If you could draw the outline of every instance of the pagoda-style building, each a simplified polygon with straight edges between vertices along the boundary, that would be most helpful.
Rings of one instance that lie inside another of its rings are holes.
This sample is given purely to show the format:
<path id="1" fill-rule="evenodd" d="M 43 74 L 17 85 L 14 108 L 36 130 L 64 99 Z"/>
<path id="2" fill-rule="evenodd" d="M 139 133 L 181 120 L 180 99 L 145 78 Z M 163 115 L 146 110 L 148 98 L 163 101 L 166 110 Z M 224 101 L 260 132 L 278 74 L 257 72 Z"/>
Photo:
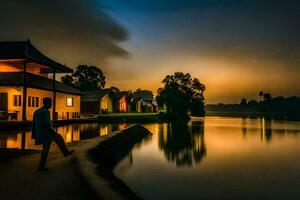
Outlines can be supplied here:
<path id="1" fill-rule="evenodd" d="M 47 57 L 34 47 L 28 39 L 27 41 L 11 42 L 0 42 L 0 120 L 32 120 L 34 111 L 38 108 L 42 106 L 42 99 L 45 97 L 50 97 L 53 101 L 53 107 L 51 111 L 52 115 L 52 119 L 63 119 L 78 118 L 80 111 L 80 96 L 82 93 L 78 90 L 55 80 L 56 74 L 59 73 L 73 73 L 72 69 L 53 60 Z M 48 78 L 51 73 L 52 79 Z"/>

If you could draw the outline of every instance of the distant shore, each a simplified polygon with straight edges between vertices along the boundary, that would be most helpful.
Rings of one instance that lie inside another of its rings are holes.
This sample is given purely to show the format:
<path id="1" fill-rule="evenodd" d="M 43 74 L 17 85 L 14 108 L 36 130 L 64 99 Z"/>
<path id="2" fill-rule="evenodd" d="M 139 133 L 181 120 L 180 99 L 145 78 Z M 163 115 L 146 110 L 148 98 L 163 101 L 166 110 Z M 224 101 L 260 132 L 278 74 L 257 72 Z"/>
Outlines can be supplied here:
<path id="1" fill-rule="evenodd" d="M 233 117 L 252 118 L 266 118 L 271 119 L 282 120 L 299 121 L 300 119 L 300 117 L 288 117 L 281 115 L 280 115 L 277 113 L 258 112 L 253 112 L 235 111 L 206 111 L 206 116 L 220 116 L 225 117 L 223 116 Z"/>

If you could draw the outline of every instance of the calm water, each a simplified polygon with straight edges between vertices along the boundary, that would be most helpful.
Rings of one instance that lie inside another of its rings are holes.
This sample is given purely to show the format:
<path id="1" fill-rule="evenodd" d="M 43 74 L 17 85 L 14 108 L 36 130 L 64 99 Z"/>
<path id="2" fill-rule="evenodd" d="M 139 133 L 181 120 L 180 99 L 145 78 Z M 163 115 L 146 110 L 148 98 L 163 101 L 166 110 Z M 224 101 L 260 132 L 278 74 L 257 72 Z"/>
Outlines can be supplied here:
<path id="1" fill-rule="evenodd" d="M 176 124 L 159 124 L 145 125 L 154 134 L 134 147 L 128 156 L 116 166 L 115 173 L 119 177 L 140 196 L 146 199 L 255 199 L 300 199 L 300 122 L 280 121 L 272 120 L 214 117 L 208 117 L 200 119 L 193 119 L 187 126 Z"/>
<path id="2" fill-rule="evenodd" d="M 92 138 L 94 137 L 107 135 L 116 130 L 122 129 L 126 127 L 126 124 L 99 124 L 77 124 L 67 125 L 56 128 L 56 131 L 63 136 L 64 139 L 67 143 L 74 142 L 84 139 Z M 28 149 L 39 150 L 43 147 L 40 145 L 35 145 L 35 141 L 31 139 L 31 132 L 0 132 L 0 148 L 7 148 Z"/>

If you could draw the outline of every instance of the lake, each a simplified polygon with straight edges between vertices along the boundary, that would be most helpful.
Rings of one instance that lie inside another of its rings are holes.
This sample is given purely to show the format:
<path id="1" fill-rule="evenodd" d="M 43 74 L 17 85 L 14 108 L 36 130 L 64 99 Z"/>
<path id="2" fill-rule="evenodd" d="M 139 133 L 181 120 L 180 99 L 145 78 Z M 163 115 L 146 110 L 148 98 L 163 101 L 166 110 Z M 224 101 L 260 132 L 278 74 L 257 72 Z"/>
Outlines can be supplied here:
<path id="1" fill-rule="evenodd" d="M 127 126 L 125 123 L 115 124 L 110 124 L 102 123 L 104 124 L 92 123 L 85 124 L 74 124 L 66 125 L 55 128 L 58 133 L 62 135 L 66 143 L 70 143 L 99 136 L 104 136 L 109 134 L 114 131 L 125 128 Z M 17 149 L 24 149 L 41 150 L 43 145 L 35 145 L 35 141 L 31 137 L 31 131 L 23 131 L 25 132 L 20 131 L 16 132 L 15 131 L 9 132 L 10 131 L 0 132 L 0 148 Z"/>
<path id="2" fill-rule="evenodd" d="M 258 199 L 300 199 L 300 122 L 259 119 L 220 117 L 206 117 L 204 118 L 193 118 L 187 125 L 166 123 L 160 124 L 144 124 L 153 134 L 134 146 L 128 155 L 120 161 L 114 170 L 115 174 L 120 178 L 138 195 L 145 199 Z M 114 131 L 124 128 L 130 124 L 76 124 L 61 126 L 56 129 L 68 143 L 109 134 Z M 41 145 L 35 145 L 31 137 L 31 132 L 21 132 L 0 132 L 0 148 L 33 149 L 37 150 L 41 149 Z"/>
<path id="3" fill-rule="evenodd" d="M 218 117 L 193 118 L 187 125 L 177 124 L 149 124 L 144 126 L 154 134 L 146 138 L 140 143 L 134 146 L 132 150 L 114 169 L 115 174 L 125 182 L 136 194 L 145 199 L 258 199 L 300 199 L 300 122 L 242 118 Z"/>

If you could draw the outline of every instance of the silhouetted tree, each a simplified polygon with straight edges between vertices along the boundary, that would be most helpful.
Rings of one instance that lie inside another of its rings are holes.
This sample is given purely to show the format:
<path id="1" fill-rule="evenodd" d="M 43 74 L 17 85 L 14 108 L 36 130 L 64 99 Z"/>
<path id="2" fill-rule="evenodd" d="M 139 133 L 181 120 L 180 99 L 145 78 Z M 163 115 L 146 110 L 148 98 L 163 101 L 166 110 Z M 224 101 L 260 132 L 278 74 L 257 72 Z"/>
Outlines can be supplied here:
<path id="1" fill-rule="evenodd" d="M 158 132 L 159 146 L 164 153 L 168 161 L 175 162 L 177 166 L 190 166 L 194 164 L 200 163 L 203 159 L 206 156 L 207 152 L 204 135 L 204 121 L 193 122 L 191 127 L 184 123 L 170 123 L 166 125 L 166 129 L 162 129 Z"/>
<path id="2" fill-rule="evenodd" d="M 148 100 L 152 100 L 154 95 L 153 96 L 153 92 L 150 90 L 143 90 L 140 88 L 137 89 L 137 90 L 133 92 L 133 96 L 134 94 L 135 98 L 139 98 L 143 97 L 147 99 Z"/>
<path id="3" fill-rule="evenodd" d="M 246 106 L 247 105 L 247 101 L 246 98 L 243 98 L 240 103 L 241 106 Z"/>
<path id="4" fill-rule="evenodd" d="M 190 109 L 192 114 L 204 114 L 204 98 L 203 94 L 205 90 L 205 86 L 196 78 L 193 79 L 189 73 L 177 72 L 172 75 L 167 75 L 162 82 L 164 84 L 164 88 L 159 88 L 158 91 L 157 100 L 160 105 L 166 105 L 167 109 L 167 114 L 169 118 L 174 119 L 178 119 L 187 118 L 187 110 Z"/>
<path id="5" fill-rule="evenodd" d="M 72 76 L 71 75 L 68 75 L 61 77 L 61 81 L 67 85 L 74 87 L 74 80 Z"/>
<path id="6" fill-rule="evenodd" d="M 264 92 L 262 91 L 259 92 L 260 100 L 263 101 L 263 98 Z"/>
<path id="7" fill-rule="evenodd" d="M 74 87 L 77 88 L 82 91 L 90 91 L 98 89 L 104 88 L 106 83 L 104 74 L 103 74 L 102 70 L 95 66 L 79 65 L 76 69 L 76 71 L 71 75 L 67 75 L 61 78 L 62 82 L 66 84 Z"/>
<path id="8" fill-rule="evenodd" d="M 263 96 L 263 100 L 268 102 L 271 101 L 272 97 L 270 93 L 264 93 Z"/>
<path id="9" fill-rule="evenodd" d="M 259 103 L 255 100 L 250 100 L 247 105 L 249 111 L 257 111 Z"/>
<path id="10" fill-rule="evenodd" d="M 253 115 L 256 111 L 258 115 L 263 116 L 269 118 L 283 118 L 296 119 L 300 119 L 300 98 L 295 96 L 284 98 L 286 97 L 280 96 L 272 98 L 272 95 L 269 93 L 262 93 L 263 101 L 258 102 L 255 100 L 250 100 L 246 106 L 243 99 L 240 104 L 225 104 L 211 105 L 207 105 L 206 108 L 211 111 L 219 111 L 234 112 L 245 111 L 252 115 Z M 245 106 L 240 106 L 243 104 Z"/>
<path id="11" fill-rule="evenodd" d="M 193 99 L 191 102 L 191 108 L 190 108 L 192 116 L 204 116 L 205 114 L 204 105 L 205 107 L 204 103 L 205 102 L 200 99 Z"/>
<path id="12" fill-rule="evenodd" d="M 116 93 L 116 92 L 120 92 L 120 89 L 114 86 L 110 87 L 111 90 Z"/>

